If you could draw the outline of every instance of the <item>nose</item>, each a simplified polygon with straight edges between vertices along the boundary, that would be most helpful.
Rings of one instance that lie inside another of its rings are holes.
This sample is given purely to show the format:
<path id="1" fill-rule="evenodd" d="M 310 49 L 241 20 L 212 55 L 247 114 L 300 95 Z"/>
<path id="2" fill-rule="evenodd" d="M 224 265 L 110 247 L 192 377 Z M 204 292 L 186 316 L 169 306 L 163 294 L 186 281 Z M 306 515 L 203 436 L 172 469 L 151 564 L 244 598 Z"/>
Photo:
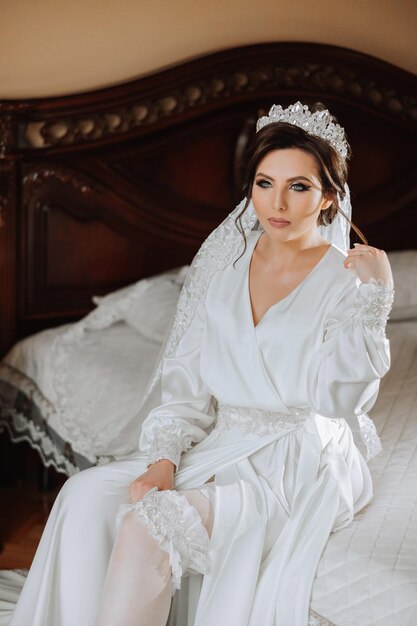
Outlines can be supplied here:
<path id="1" fill-rule="evenodd" d="M 287 201 L 285 191 L 278 188 L 276 188 L 273 200 L 273 210 L 283 212 L 287 211 Z"/>

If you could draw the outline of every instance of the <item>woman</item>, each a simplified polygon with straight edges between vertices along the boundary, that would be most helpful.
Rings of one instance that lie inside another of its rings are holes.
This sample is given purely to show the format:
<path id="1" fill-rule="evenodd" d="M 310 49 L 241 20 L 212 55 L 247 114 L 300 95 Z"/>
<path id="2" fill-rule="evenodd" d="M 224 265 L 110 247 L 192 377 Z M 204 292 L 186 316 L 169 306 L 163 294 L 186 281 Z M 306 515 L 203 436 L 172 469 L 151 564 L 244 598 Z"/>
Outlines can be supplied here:
<path id="1" fill-rule="evenodd" d="M 375 404 L 380 380 L 390 368 L 390 350 L 384 330 L 393 299 L 393 279 L 386 253 L 365 243 L 348 250 L 350 203 L 346 180 L 349 149 L 344 133 L 326 111 L 313 112 L 298 102 L 284 110 L 278 106 L 258 122 L 258 130 L 249 153 L 244 201 L 204 243 L 192 264 L 160 366 L 152 380 L 146 406 L 151 408 L 142 427 L 139 453 L 123 461 L 85 471 L 67 481 L 56 500 L 10 626 L 137 626 L 189 625 L 268 626 L 307 626 L 311 589 L 318 562 L 330 533 L 346 525 L 372 498 L 372 483 L 366 463 L 354 442 L 350 425 L 358 424 L 376 453 L 378 438 L 366 413 Z"/>

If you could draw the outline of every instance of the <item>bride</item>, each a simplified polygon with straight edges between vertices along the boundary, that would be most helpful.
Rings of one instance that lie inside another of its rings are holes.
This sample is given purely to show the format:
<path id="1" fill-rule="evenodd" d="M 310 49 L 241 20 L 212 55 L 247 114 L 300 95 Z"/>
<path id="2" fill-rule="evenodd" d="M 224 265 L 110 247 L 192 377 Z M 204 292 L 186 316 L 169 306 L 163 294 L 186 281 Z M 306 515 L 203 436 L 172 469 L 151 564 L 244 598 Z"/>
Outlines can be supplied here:
<path id="1" fill-rule="evenodd" d="M 391 269 L 385 252 L 369 245 L 353 223 L 346 169 L 350 151 L 344 132 L 326 109 L 313 110 L 298 102 L 286 109 L 274 105 L 267 116 L 260 118 L 248 156 L 244 200 L 205 241 L 190 267 L 179 301 L 176 317 L 143 405 L 145 415 L 138 452 L 126 459 L 84 471 L 66 481 L 55 503 L 11 621 L 11 626 L 204 626 L 307 626 L 312 585 L 319 560 L 330 533 L 344 527 L 372 498 L 371 476 L 360 448 L 368 459 L 379 451 L 379 439 L 367 413 L 376 402 L 380 380 L 390 368 L 390 350 L 385 328 L 394 295 Z M 364 242 L 350 249 L 349 232 L 351 225 Z"/>

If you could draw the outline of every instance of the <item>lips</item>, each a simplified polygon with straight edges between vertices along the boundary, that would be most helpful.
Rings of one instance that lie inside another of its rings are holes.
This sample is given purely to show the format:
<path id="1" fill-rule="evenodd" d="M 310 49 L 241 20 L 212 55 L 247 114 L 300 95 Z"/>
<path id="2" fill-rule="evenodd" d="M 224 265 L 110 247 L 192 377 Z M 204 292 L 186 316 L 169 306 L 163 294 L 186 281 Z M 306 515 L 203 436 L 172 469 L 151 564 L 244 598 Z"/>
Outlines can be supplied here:
<path id="1" fill-rule="evenodd" d="M 290 222 L 288 220 L 273 218 L 269 218 L 268 221 L 278 223 L 285 223 L 289 224 Z"/>

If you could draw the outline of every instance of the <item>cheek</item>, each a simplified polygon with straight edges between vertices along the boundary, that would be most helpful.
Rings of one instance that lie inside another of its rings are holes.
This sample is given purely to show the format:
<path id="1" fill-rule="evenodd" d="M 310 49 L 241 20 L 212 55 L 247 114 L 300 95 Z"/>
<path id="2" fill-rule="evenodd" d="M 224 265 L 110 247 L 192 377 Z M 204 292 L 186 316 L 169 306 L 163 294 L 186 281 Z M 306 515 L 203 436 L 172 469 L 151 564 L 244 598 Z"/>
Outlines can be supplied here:
<path id="1" fill-rule="evenodd" d="M 252 191 L 252 200 L 255 210 L 258 215 L 262 213 L 267 210 L 268 206 L 268 195 L 265 191 L 260 188 L 255 186 Z"/>
<path id="2" fill-rule="evenodd" d="M 307 193 L 303 193 L 297 194 L 297 198 L 295 199 L 294 204 L 300 212 L 300 216 L 303 216 L 307 218 L 317 211 L 320 207 L 320 201 L 321 197 L 320 193 Z"/>

